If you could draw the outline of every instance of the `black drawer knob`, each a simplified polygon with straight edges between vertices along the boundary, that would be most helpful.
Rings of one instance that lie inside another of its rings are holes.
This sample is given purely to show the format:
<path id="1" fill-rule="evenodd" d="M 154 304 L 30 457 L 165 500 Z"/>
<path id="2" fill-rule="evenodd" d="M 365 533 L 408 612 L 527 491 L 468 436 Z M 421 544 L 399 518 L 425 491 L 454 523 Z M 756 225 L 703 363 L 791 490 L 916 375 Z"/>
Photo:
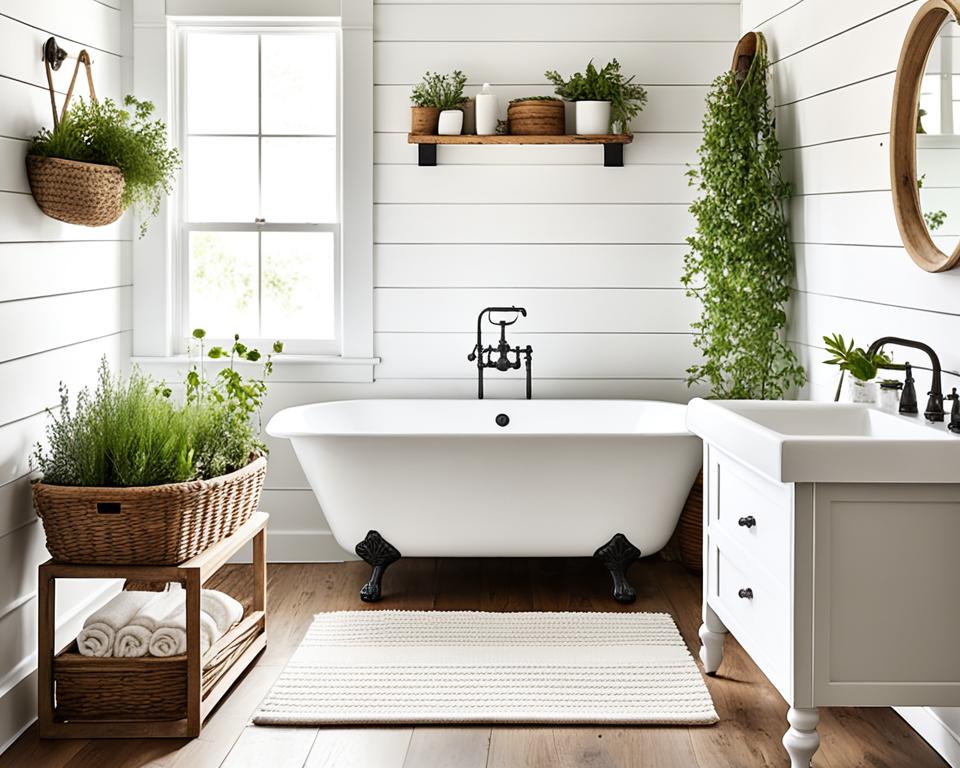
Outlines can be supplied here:
<path id="1" fill-rule="evenodd" d="M 752 516 L 745 516 L 738 519 L 738 525 L 742 527 L 751 528 L 756 525 L 756 519 Z"/>
<path id="2" fill-rule="evenodd" d="M 743 599 L 753 599 L 753 592 L 752 588 L 741 588 L 738 593 L 738 596 Z"/>

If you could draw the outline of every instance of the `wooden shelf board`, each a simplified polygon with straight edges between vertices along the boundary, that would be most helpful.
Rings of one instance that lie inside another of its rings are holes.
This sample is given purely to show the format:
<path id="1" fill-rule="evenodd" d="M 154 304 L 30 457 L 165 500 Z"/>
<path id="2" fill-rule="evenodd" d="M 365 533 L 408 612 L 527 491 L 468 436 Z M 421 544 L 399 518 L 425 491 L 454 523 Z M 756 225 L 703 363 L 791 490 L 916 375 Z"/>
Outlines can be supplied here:
<path id="1" fill-rule="evenodd" d="M 408 144 L 423 144 L 480 145 L 484 144 L 505 145 L 583 145 L 628 144 L 633 142 L 633 134 L 591 135 L 499 135 L 484 136 L 470 135 L 432 135 L 408 134 Z"/>

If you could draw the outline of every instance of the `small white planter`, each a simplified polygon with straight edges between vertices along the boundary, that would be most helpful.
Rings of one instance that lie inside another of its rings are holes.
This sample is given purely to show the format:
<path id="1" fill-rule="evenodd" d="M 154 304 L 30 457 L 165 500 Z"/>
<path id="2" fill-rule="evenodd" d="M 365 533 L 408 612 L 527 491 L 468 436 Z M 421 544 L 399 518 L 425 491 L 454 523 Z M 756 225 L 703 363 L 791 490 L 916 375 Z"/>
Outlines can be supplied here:
<path id="1" fill-rule="evenodd" d="M 597 135 L 608 134 L 610 130 L 611 102 L 607 101 L 576 101 L 575 106 L 575 123 L 576 133 L 582 135 Z"/>
<path id="2" fill-rule="evenodd" d="M 847 382 L 848 394 L 850 402 L 855 403 L 872 404 L 877 402 L 877 383 L 872 381 L 865 382 L 848 375 Z"/>
<path id="3" fill-rule="evenodd" d="M 460 135 L 462 130 L 464 113 L 458 108 L 453 110 L 444 110 L 440 112 L 439 118 L 438 135 Z"/>

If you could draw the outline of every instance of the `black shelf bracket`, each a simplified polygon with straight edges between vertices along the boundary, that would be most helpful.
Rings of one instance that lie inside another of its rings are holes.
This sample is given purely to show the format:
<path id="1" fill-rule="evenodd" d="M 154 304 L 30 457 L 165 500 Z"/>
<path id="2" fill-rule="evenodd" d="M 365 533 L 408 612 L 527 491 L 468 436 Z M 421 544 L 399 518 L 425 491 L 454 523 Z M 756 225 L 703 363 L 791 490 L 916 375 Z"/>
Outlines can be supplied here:
<path id="1" fill-rule="evenodd" d="M 422 167 L 431 167 L 437 165 L 437 144 L 426 144 L 422 143 L 418 145 L 418 165 Z"/>
<path id="2" fill-rule="evenodd" d="M 604 158 L 603 167 L 623 167 L 623 150 L 624 144 L 603 144 Z"/>

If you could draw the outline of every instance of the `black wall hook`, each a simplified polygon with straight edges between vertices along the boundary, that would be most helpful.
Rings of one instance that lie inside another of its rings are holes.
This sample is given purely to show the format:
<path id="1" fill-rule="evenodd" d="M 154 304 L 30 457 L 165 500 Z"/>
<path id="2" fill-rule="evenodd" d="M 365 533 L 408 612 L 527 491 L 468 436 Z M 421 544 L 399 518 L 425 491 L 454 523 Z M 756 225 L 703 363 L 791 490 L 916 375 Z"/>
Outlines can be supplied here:
<path id="1" fill-rule="evenodd" d="M 48 63 L 53 70 L 57 71 L 68 56 L 67 51 L 62 48 L 57 42 L 55 37 L 51 36 L 44 44 L 42 50 L 42 60 Z"/>

